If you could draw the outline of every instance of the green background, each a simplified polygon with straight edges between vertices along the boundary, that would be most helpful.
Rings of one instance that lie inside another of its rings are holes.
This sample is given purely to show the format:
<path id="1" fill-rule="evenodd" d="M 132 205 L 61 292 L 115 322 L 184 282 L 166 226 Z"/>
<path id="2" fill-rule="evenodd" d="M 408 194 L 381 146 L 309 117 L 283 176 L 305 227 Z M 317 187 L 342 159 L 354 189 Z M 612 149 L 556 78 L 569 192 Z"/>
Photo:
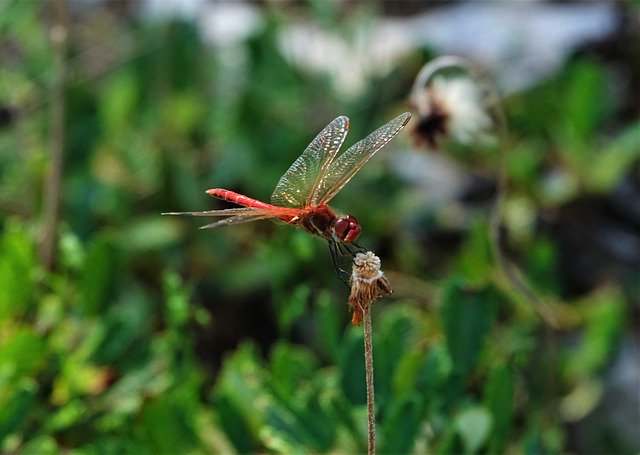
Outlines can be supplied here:
<path id="1" fill-rule="evenodd" d="M 265 221 L 211 231 L 196 230 L 201 220 L 160 217 L 161 212 L 229 207 L 204 195 L 205 188 L 225 187 L 266 201 L 279 178 L 319 130 L 339 114 L 351 117 L 347 146 L 406 109 L 406 99 L 418 69 L 436 53 L 418 46 L 384 75 L 368 77 L 365 89 L 349 97 L 338 91 L 331 75 L 314 73 L 291 64 L 281 53 L 277 38 L 284 27 L 301 18 L 348 42 L 356 41 L 354 30 L 373 24 L 384 12 L 373 3 L 299 2 L 290 11 L 277 1 L 263 6 L 264 22 L 238 44 L 238 62 L 204 41 L 193 21 L 141 19 L 119 2 L 74 12 L 69 20 L 68 49 L 60 65 L 51 42 L 52 3 L 13 0 L 0 6 L 0 451 L 8 453 L 353 453 L 367 450 L 362 328 L 350 326 L 346 287 L 335 277 L 325 243 L 299 230 Z M 638 323 L 638 202 L 640 141 L 638 32 L 623 25 L 610 40 L 575 51 L 555 74 L 503 100 L 510 127 L 505 170 L 510 187 L 504 205 L 503 247 L 537 297 L 534 302 L 505 279 L 491 245 L 490 218 L 500 160 L 495 151 L 452 145 L 438 152 L 455 167 L 477 177 L 481 190 L 436 206 L 419 203 L 414 187 L 391 170 L 394 156 L 413 146 L 406 131 L 369 163 L 332 203 L 342 212 L 355 214 L 364 230 L 359 242 L 379 255 L 396 294 L 375 303 L 373 315 L 379 453 L 636 453 L 640 448 L 627 429 L 640 419 L 615 392 L 616 364 L 634 358 L 637 395 Z M 39 257 L 53 136 L 64 134 L 64 163 L 55 262 L 46 268 Z M 55 96 L 55 81 L 61 66 L 68 73 L 62 97 Z M 638 18 L 637 3 L 620 4 L 620 18 Z M 57 127 L 51 116 L 64 104 L 64 123 Z"/>

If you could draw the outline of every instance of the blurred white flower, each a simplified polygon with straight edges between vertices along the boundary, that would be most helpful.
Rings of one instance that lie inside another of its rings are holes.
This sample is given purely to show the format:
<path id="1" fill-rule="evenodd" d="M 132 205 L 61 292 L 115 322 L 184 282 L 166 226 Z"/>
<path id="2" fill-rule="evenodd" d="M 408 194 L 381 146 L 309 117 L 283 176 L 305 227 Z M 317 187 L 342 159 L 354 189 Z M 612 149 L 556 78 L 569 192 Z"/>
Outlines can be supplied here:
<path id="1" fill-rule="evenodd" d="M 413 133 L 417 143 L 421 144 L 425 143 L 431 147 L 435 146 L 439 137 L 449 137 L 464 144 L 468 144 L 475 140 L 482 139 L 493 124 L 484 101 L 482 92 L 478 86 L 471 78 L 463 76 L 449 77 L 435 76 L 429 85 L 413 92 L 409 101 L 417 113 L 417 122 L 414 127 Z"/>

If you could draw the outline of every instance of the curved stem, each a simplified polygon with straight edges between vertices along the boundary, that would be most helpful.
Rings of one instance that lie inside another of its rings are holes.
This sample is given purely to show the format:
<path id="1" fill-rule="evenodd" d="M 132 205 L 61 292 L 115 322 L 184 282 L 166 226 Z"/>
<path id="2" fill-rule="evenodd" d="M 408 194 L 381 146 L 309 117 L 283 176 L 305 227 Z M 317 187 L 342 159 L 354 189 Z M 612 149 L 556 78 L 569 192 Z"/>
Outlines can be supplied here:
<path id="1" fill-rule="evenodd" d="M 508 189 L 507 158 L 509 139 L 507 120 L 498 92 L 493 83 L 489 74 L 470 60 L 460 56 L 443 56 L 435 59 L 426 64 L 419 72 L 412 88 L 410 98 L 416 97 L 424 88 L 438 71 L 448 68 L 457 68 L 470 74 L 477 82 L 487 100 L 487 105 L 495 122 L 498 139 L 499 149 L 496 195 L 494 205 L 491 213 L 490 226 L 491 247 L 496 260 L 498 270 L 510 285 L 530 302 L 537 313 L 546 323 L 555 328 L 559 325 L 557 319 L 546 303 L 533 291 L 520 270 L 506 257 L 501 247 L 501 235 L 500 231 L 503 209 Z"/>

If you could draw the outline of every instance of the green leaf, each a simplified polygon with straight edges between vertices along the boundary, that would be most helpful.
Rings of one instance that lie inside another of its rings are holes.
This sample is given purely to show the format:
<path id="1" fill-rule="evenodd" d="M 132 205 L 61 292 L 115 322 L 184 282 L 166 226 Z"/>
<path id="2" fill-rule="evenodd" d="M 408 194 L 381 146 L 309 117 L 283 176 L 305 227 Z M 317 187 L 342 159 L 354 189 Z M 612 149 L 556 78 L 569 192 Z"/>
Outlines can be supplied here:
<path id="1" fill-rule="evenodd" d="M 454 279 L 449 282 L 445 288 L 440 311 L 446 339 L 447 349 L 453 362 L 454 373 L 466 378 L 472 373 L 476 366 L 479 356 L 494 320 L 497 303 L 497 295 L 491 287 L 485 287 L 478 289 L 468 285 L 463 281 Z"/>
<path id="2" fill-rule="evenodd" d="M 382 313 L 379 323 L 374 325 L 374 339 L 373 348 L 376 401 L 381 410 L 384 410 L 385 406 L 393 400 L 393 388 L 395 372 L 402 357 L 411 350 L 412 339 L 417 329 L 415 322 L 416 314 L 401 306 L 395 306 Z"/>
<path id="3" fill-rule="evenodd" d="M 595 192 L 603 193 L 611 190 L 618 184 L 626 173 L 629 172 L 640 157 L 640 121 L 638 121 L 625 130 L 609 144 L 595 154 L 593 162 L 588 168 L 589 172 L 587 182 L 588 188 Z"/>
<path id="4" fill-rule="evenodd" d="M 123 229 L 119 238 L 119 246 L 129 253 L 138 253 L 146 251 L 159 249 L 177 242 L 180 236 L 180 226 L 175 219 L 171 219 L 167 217 L 161 218 L 159 214 L 144 218 L 139 218 Z"/>
<path id="5" fill-rule="evenodd" d="M 190 290 L 186 288 L 180 276 L 176 273 L 172 271 L 165 271 L 163 274 L 163 286 L 167 309 L 167 318 L 171 327 L 178 330 L 184 328 L 189 320 L 190 310 L 190 305 L 189 301 L 190 295 Z"/>
<path id="6" fill-rule="evenodd" d="M 365 375 L 364 366 L 364 343 L 362 334 L 355 330 L 349 330 L 342 343 L 342 349 L 338 361 L 338 367 L 340 374 L 340 388 L 345 397 L 350 401 L 352 405 L 361 405 L 366 404 Z M 375 346 L 374 349 L 374 368 L 378 368 L 375 365 Z M 376 374 L 379 371 L 375 370 Z"/>
<path id="7" fill-rule="evenodd" d="M 551 293 L 558 292 L 560 288 L 559 283 L 559 265 L 558 252 L 556 246 L 551 239 L 539 236 L 529 250 L 527 260 L 527 275 L 536 288 L 546 293 Z"/>
<path id="8" fill-rule="evenodd" d="M 561 103 L 564 125 L 568 133 L 582 143 L 593 136 L 598 131 L 598 127 L 612 109 L 612 97 L 607 96 L 607 90 L 610 85 L 606 74 L 602 66 L 587 60 L 581 60 L 573 64 L 568 72 Z"/>
<path id="9" fill-rule="evenodd" d="M 294 288 L 293 292 L 285 294 L 282 298 L 278 299 L 279 303 L 279 310 L 277 313 L 279 326 L 285 333 L 290 330 L 293 324 L 303 315 L 307 312 L 308 301 L 311 294 L 311 290 L 308 284 L 300 284 Z"/>
<path id="10" fill-rule="evenodd" d="M 455 417 L 455 426 L 462 440 L 465 449 L 465 453 L 477 453 L 482 446 L 486 443 L 492 424 L 492 418 L 490 413 L 483 407 L 475 407 L 464 410 Z"/>
<path id="11" fill-rule="evenodd" d="M 277 390 L 280 397 L 285 397 L 294 398 L 303 383 L 312 379 L 318 365 L 318 361 L 310 350 L 300 347 L 295 347 L 283 342 L 279 342 L 273 349 L 271 356 L 270 369 L 270 384 Z"/>
<path id="12" fill-rule="evenodd" d="M 59 408 L 48 416 L 44 427 L 48 433 L 55 433 L 72 427 L 81 423 L 81 421 L 87 417 L 88 410 L 87 407 L 87 403 L 79 399 L 68 402 Z"/>
<path id="13" fill-rule="evenodd" d="M 189 452 L 199 446 L 199 439 L 195 427 L 195 410 L 190 407 L 190 403 L 182 403 L 180 394 L 174 395 L 170 392 L 147 404 L 142 413 L 142 420 L 138 427 L 140 438 L 145 446 L 152 452 L 159 453 L 182 453 Z"/>
<path id="14" fill-rule="evenodd" d="M 6 437 L 12 433 L 20 431 L 25 424 L 33 409 L 36 405 L 38 387 L 35 381 L 27 378 L 22 378 L 18 381 L 10 382 L 0 378 L 0 451 L 3 447 L 3 443 Z M 0 364 L 0 369 L 6 366 Z"/>
<path id="15" fill-rule="evenodd" d="M 149 342 L 152 327 L 150 323 L 154 318 L 152 303 L 149 297 L 133 286 L 129 286 L 127 294 L 118 301 L 109 305 L 98 324 L 95 334 L 101 337 L 100 343 L 92 351 L 91 358 L 96 364 L 113 365 L 120 369 L 128 370 L 136 367 L 138 362 L 144 361 L 150 350 Z"/>
<path id="16" fill-rule="evenodd" d="M 263 382 L 264 372 L 255 346 L 246 342 L 238 348 L 234 353 L 225 360 L 214 391 L 213 400 L 220 425 L 236 448 L 241 451 L 254 450 L 259 446 L 258 436 L 266 418 L 264 410 L 270 400 L 265 394 Z"/>
<path id="17" fill-rule="evenodd" d="M 398 363 L 393 380 L 393 393 L 395 397 L 402 397 L 411 394 L 415 389 L 418 379 L 418 374 L 425 360 L 425 353 L 419 350 L 410 351 L 403 355 Z"/>
<path id="18" fill-rule="evenodd" d="M 0 371 L 10 372 L 12 377 L 25 376 L 34 374 L 37 369 L 44 364 L 45 358 L 45 339 L 31 330 L 26 328 L 22 328 L 11 334 L 3 334 L 3 337 L 7 337 L 0 346 Z"/>
<path id="19" fill-rule="evenodd" d="M 35 273 L 38 269 L 34 243 L 31 239 L 17 222 L 6 222 L 5 231 L 0 239 L 0 321 L 11 314 L 18 315 L 27 310 L 33 301 L 35 281 Z"/>
<path id="20" fill-rule="evenodd" d="M 233 400 L 229 396 L 222 394 L 216 394 L 213 402 L 216 415 L 216 421 L 238 453 L 253 453 L 259 445 L 257 436 L 244 417 L 240 409 L 234 405 Z"/>
<path id="21" fill-rule="evenodd" d="M 521 439 L 522 452 L 526 455 L 551 455 L 556 453 L 547 446 L 539 430 L 535 429 L 530 432 Z"/>
<path id="22" fill-rule="evenodd" d="M 485 284 L 490 280 L 492 271 L 494 266 L 494 260 L 489 235 L 489 227 L 487 223 L 483 221 L 481 222 L 475 222 L 472 226 L 469 235 L 462 248 L 458 266 L 458 273 L 465 278 L 468 283 L 479 286 Z"/>
<path id="23" fill-rule="evenodd" d="M 436 454 L 441 455 L 460 454 L 463 450 L 462 444 L 455 425 L 451 424 L 446 426 L 444 433 L 437 447 Z"/>
<path id="24" fill-rule="evenodd" d="M 451 359 L 443 345 L 439 344 L 430 349 L 428 354 L 424 358 L 416 379 L 416 391 L 425 396 L 427 405 L 432 409 L 438 409 L 446 398 L 445 389 L 447 385 L 451 383 L 452 364 Z"/>
<path id="25" fill-rule="evenodd" d="M 305 453 L 311 450 L 315 452 L 325 452 L 330 449 L 336 434 L 337 423 L 324 407 L 320 405 L 319 394 L 315 393 L 307 400 L 301 401 L 297 400 L 289 403 L 270 401 L 265 410 L 266 420 L 266 425 L 261 431 L 261 438 L 267 447 L 287 453 Z"/>
<path id="26" fill-rule="evenodd" d="M 98 234 L 92 240 L 87 249 L 86 256 L 82 270 L 80 307 L 88 314 L 96 314 L 104 309 L 107 304 L 111 299 L 116 289 L 119 273 L 119 263 L 118 252 L 113 243 L 110 235 L 102 234 Z"/>
<path id="27" fill-rule="evenodd" d="M 341 307 L 334 304 L 332 294 L 323 289 L 318 296 L 315 303 L 315 314 L 314 321 L 316 321 L 317 341 L 324 354 L 334 361 L 335 361 L 338 354 L 341 331 L 340 322 L 342 319 L 339 314 L 340 310 L 344 308 L 344 313 L 347 314 L 347 306 Z"/>
<path id="28" fill-rule="evenodd" d="M 176 92 L 170 97 L 166 99 L 160 108 L 162 112 L 164 127 L 173 132 L 179 137 L 189 136 L 197 126 L 206 108 L 204 104 L 205 100 L 202 95 L 194 90 L 188 90 L 181 92 Z"/>
<path id="29" fill-rule="evenodd" d="M 493 369 L 490 374 L 485 387 L 484 398 L 485 407 L 490 411 L 493 418 L 493 424 L 488 447 L 490 453 L 504 453 L 511 431 L 514 410 L 515 376 L 506 365 L 502 365 Z"/>
<path id="30" fill-rule="evenodd" d="M 42 435 L 26 442 L 20 449 L 20 453 L 27 455 L 58 455 L 61 451 L 53 436 L 49 435 Z"/>
<path id="31" fill-rule="evenodd" d="M 98 110 L 102 128 L 106 137 L 112 136 L 129 129 L 129 123 L 134 114 L 134 110 L 139 98 L 139 81 L 131 66 L 124 65 L 119 71 L 113 73 L 101 92 L 98 104 Z"/>
<path id="32" fill-rule="evenodd" d="M 615 288 L 606 288 L 586 298 L 581 303 L 586 321 L 586 329 L 582 340 L 578 347 L 567 353 L 566 366 L 566 375 L 573 380 L 586 378 L 590 375 L 601 371 L 610 361 L 611 357 L 621 338 L 627 316 L 627 305 L 621 292 Z"/>
<path id="33" fill-rule="evenodd" d="M 380 426 L 379 430 L 381 434 L 379 452 L 395 454 L 402 453 L 410 453 L 416 442 L 417 437 L 419 436 L 422 424 L 424 401 L 420 396 L 411 396 L 394 402 L 389 408 L 384 420 Z"/>

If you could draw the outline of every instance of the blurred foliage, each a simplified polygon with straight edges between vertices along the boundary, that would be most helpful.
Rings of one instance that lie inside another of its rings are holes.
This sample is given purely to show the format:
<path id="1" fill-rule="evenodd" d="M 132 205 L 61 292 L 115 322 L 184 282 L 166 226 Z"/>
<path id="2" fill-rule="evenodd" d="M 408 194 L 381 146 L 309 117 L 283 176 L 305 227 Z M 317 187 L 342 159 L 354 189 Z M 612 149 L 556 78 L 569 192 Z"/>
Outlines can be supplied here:
<path id="1" fill-rule="evenodd" d="M 279 177 L 324 125 L 340 113 L 351 116 L 350 144 L 400 111 L 414 76 L 430 50 L 417 51 L 385 77 L 371 77 L 365 90 L 350 97 L 337 93 L 329 75 L 319 75 L 293 65 L 281 53 L 277 37 L 288 18 L 274 8 L 250 37 L 228 49 L 206 45 L 194 24 L 184 21 L 158 22 L 119 18 L 107 9 L 74 18 L 68 64 L 65 177 L 56 269 L 42 269 L 37 256 L 43 184 L 48 166 L 50 92 L 52 59 L 44 3 L 15 1 L 0 6 L 0 447 L 2 453 L 295 453 L 367 451 L 362 330 L 348 325 L 347 290 L 335 277 L 324 242 L 289 227 L 263 222 L 217 231 L 197 231 L 197 220 L 161 218 L 160 212 L 223 207 L 206 199 L 204 189 L 222 186 L 266 200 Z M 379 453 L 557 453 L 576 449 L 571 428 L 604 407 L 607 376 L 624 343 L 637 339 L 638 304 L 637 258 L 601 262 L 597 252 L 613 242 L 606 227 L 634 225 L 626 216 L 627 188 L 638 184 L 640 121 L 619 116 L 621 98 L 611 66 L 584 56 L 571 59 L 557 75 L 505 101 L 512 132 L 506 166 L 510 188 L 505 207 L 505 242 L 537 293 L 547 300 L 560 326 L 551 329 L 500 276 L 491 249 L 488 218 L 491 200 L 465 207 L 458 199 L 440 207 L 413 205 L 410 188 L 385 167 L 384 158 L 373 160 L 334 202 L 344 213 L 355 213 L 364 228 L 361 243 L 380 254 L 398 296 L 373 308 Z M 356 14 L 340 27 L 334 2 L 312 1 L 307 12 L 320 25 L 349 41 L 353 24 L 375 20 L 371 13 Z M 585 442 L 596 453 L 638 451 L 603 415 Z M 466 155 L 452 154 L 462 168 L 482 176 L 495 176 L 496 159 L 482 151 L 467 150 Z M 400 137 L 383 153 L 391 157 L 409 142 Z M 579 253 L 570 247 L 573 236 L 601 244 L 581 244 Z M 573 272 L 589 282 L 572 280 Z"/>

